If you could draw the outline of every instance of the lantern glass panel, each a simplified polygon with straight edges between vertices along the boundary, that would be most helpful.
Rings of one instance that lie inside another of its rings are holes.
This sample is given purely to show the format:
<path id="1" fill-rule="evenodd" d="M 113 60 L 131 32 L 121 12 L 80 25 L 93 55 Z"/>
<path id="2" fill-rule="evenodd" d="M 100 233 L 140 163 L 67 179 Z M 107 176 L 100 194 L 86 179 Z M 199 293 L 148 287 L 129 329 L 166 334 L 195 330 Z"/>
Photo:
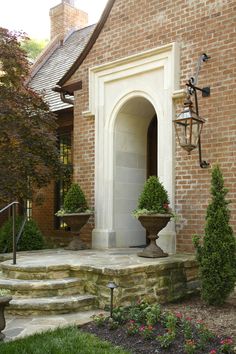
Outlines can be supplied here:
<path id="1" fill-rule="evenodd" d="M 194 148 L 196 148 L 198 144 L 199 138 L 204 120 L 198 116 L 197 115 L 194 111 L 188 108 L 185 108 L 184 110 L 178 117 L 174 122 L 175 122 L 176 134 L 177 134 L 180 146 L 186 150 L 190 153 Z"/>

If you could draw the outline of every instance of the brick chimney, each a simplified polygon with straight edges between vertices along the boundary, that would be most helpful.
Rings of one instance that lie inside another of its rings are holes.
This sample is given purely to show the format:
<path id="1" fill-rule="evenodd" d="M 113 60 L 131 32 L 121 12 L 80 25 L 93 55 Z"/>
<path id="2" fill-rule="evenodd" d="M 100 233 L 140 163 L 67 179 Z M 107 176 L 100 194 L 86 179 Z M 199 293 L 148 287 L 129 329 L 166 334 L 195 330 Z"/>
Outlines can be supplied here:
<path id="1" fill-rule="evenodd" d="M 50 9 L 49 13 L 51 22 L 51 33 L 50 40 L 54 39 L 57 35 L 61 35 L 61 38 L 64 39 L 67 33 L 72 29 L 77 29 L 82 28 L 87 26 L 88 22 L 88 14 L 81 10 L 76 8 L 73 0 L 61 0 L 60 4 Z"/>

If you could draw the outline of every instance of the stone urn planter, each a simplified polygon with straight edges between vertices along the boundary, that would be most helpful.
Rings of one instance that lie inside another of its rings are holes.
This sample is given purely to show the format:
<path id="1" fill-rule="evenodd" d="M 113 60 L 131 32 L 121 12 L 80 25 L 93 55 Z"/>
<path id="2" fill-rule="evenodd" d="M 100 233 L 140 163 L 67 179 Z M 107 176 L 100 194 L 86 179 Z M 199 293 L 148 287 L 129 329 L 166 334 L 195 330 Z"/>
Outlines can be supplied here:
<path id="1" fill-rule="evenodd" d="M 163 229 L 174 215 L 169 205 L 169 199 L 168 194 L 162 183 L 160 182 L 159 177 L 155 176 L 150 176 L 146 182 L 145 182 L 143 190 L 140 195 L 138 202 L 138 207 L 133 211 L 132 215 L 138 219 L 147 232 L 148 236 L 147 236 L 150 241 L 149 245 L 141 252 L 138 253 L 138 256 L 152 258 L 168 257 L 168 254 L 163 251 L 156 243 L 158 237 L 158 233 Z"/>
<path id="2" fill-rule="evenodd" d="M 71 230 L 73 235 L 73 239 L 65 249 L 72 250 L 76 250 L 87 249 L 88 247 L 80 240 L 79 235 L 81 228 L 87 223 L 89 219 L 92 214 L 90 209 L 88 207 L 86 199 L 84 193 L 81 188 L 77 183 L 73 183 L 70 187 L 65 196 L 63 208 L 58 211 L 55 215 L 62 218 L 65 223 L 69 226 Z"/>
<path id="3" fill-rule="evenodd" d="M 5 328 L 6 324 L 4 312 L 6 306 L 8 306 L 10 301 L 12 300 L 12 297 L 10 296 L 0 296 L 0 341 L 4 339 L 5 337 L 5 336 L 2 332 Z"/>
<path id="4" fill-rule="evenodd" d="M 85 243 L 82 242 L 79 237 L 80 231 L 83 226 L 87 223 L 92 213 L 71 213 L 69 214 L 64 214 L 63 217 L 64 222 L 69 226 L 73 235 L 73 239 L 72 240 L 66 248 L 66 249 L 71 250 L 77 250 L 86 249 L 88 248 Z"/>
<path id="5" fill-rule="evenodd" d="M 153 214 L 151 215 L 139 215 L 138 219 L 142 225 L 147 231 L 148 232 L 148 236 L 147 236 L 150 241 L 149 245 L 141 252 L 138 253 L 138 256 L 143 257 L 152 258 L 156 258 L 167 257 L 168 255 L 167 253 L 163 252 L 163 251 L 156 243 L 157 238 L 158 240 L 158 233 L 167 225 L 170 220 L 172 215 L 170 214 Z"/>

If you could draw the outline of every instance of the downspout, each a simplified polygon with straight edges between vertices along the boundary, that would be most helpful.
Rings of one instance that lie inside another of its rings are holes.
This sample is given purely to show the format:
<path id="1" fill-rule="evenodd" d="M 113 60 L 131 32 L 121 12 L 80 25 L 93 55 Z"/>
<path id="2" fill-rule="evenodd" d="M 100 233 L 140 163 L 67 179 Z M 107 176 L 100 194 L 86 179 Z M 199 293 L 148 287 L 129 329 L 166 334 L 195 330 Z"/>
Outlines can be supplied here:
<path id="1" fill-rule="evenodd" d="M 60 93 L 60 97 L 62 101 L 62 102 L 67 103 L 73 105 L 74 105 L 74 100 L 70 99 L 65 97 L 66 93 L 66 92 L 61 91 Z"/>
<path id="2" fill-rule="evenodd" d="M 70 99 L 71 98 L 67 98 L 64 96 L 68 93 L 65 91 L 63 91 L 61 87 L 57 85 L 57 87 L 56 85 L 53 89 L 52 87 L 52 91 L 60 93 L 60 97 L 62 102 L 72 105 L 74 105 L 74 100 Z"/>

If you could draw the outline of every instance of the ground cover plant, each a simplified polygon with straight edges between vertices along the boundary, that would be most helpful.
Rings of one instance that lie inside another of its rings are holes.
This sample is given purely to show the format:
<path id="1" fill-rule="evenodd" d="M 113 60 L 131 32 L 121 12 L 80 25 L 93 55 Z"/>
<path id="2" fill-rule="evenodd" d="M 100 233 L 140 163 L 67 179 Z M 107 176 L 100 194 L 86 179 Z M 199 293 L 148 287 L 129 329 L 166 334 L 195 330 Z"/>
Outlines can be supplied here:
<path id="1" fill-rule="evenodd" d="M 202 321 L 197 321 L 193 322 L 188 316 L 184 315 L 180 312 L 174 312 L 162 309 L 159 304 L 151 305 L 145 302 L 140 302 L 128 308 L 121 307 L 114 309 L 112 319 L 101 314 L 94 317 L 94 322 L 83 326 L 81 330 L 95 334 L 101 338 L 109 341 L 116 345 L 119 345 L 134 354 L 176 353 L 181 354 L 206 354 L 233 353 L 234 344 L 232 338 L 227 336 L 220 337 L 210 331 Z"/>

